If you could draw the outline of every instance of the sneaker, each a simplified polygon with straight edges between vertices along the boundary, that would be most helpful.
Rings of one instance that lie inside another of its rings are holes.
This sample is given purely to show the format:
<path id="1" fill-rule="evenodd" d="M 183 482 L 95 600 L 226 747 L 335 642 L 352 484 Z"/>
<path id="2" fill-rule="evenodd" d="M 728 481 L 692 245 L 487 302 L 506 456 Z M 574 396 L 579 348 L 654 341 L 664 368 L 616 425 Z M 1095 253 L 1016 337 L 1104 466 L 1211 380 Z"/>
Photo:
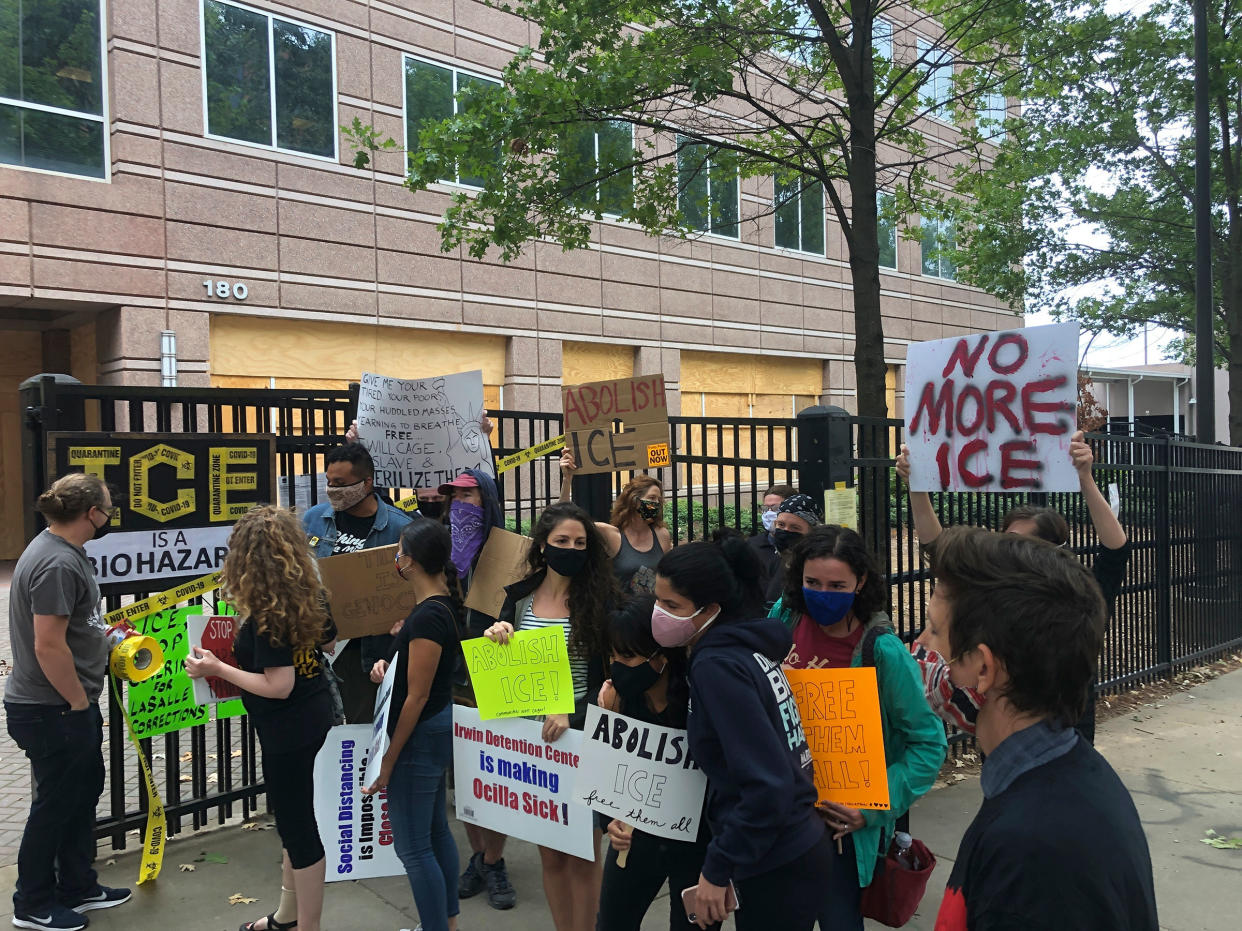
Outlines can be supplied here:
<path id="1" fill-rule="evenodd" d="M 129 889 L 112 888 L 103 886 L 98 886 L 93 894 L 71 901 L 65 901 L 65 906 L 80 914 L 88 911 L 115 907 L 130 901 L 132 894 Z"/>
<path id="2" fill-rule="evenodd" d="M 466 868 L 459 878 L 458 891 L 459 899 L 470 898 L 482 891 L 487 884 L 483 873 L 482 852 L 477 852 L 472 855 Z"/>
<path id="3" fill-rule="evenodd" d="M 26 912 L 15 910 L 11 920 L 13 926 L 20 928 L 37 929 L 46 929 L 46 931 L 80 931 L 88 926 L 90 920 L 58 903 L 39 910 Z"/>
<path id="4" fill-rule="evenodd" d="M 495 909 L 504 910 L 512 908 L 516 903 L 516 891 L 509 881 L 503 857 L 493 865 L 482 864 L 486 878 L 489 905 Z"/>

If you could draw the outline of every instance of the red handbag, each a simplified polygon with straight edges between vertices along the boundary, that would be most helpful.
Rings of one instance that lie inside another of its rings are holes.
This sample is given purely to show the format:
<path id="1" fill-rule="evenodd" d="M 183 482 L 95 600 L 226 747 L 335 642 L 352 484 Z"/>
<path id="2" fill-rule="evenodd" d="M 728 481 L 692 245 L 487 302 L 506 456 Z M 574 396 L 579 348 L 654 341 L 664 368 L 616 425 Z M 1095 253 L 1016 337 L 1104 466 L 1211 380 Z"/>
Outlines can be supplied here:
<path id="1" fill-rule="evenodd" d="M 928 881 L 936 863 L 936 858 L 923 842 L 913 838 L 909 849 L 920 868 L 912 869 L 898 861 L 895 841 L 891 843 L 885 856 L 877 858 L 876 870 L 871 883 L 862 891 L 861 904 L 862 915 L 890 927 L 902 927 L 913 917 L 925 892 Z"/>

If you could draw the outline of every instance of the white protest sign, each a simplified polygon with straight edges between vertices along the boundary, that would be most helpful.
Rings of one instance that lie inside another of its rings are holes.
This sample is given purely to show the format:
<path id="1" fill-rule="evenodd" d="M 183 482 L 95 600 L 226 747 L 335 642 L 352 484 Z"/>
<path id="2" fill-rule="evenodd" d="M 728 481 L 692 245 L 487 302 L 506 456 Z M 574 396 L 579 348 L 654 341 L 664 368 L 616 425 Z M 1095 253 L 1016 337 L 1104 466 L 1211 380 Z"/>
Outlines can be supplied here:
<path id="1" fill-rule="evenodd" d="M 369 747 L 367 765 L 363 782 L 364 786 L 372 786 L 378 778 L 382 767 L 382 760 L 391 743 L 388 731 L 388 725 L 393 687 L 399 663 L 394 660 L 388 666 L 377 693 L 374 709 L 371 740 Z"/>
<path id="2" fill-rule="evenodd" d="M 435 488 L 471 468 L 494 476 L 490 444 L 479 423 L 483 409 L 482 370 L 417 380 L 408 380 L 366 372 L 361 375 L 357 418 L 359 439 L 374 459 L 376 486 L 392 488 Z"/>
<path id="3" fill-rule="evenodd" d="M 314 773 L 315 817 L 327 860 L 326 878 L 327 882 L 405 875 L 405 871 L 395 851 L 393 834 L 388 814 L 387 788 L 370 797 L 362 794 L 364 773 L 367 763 L 366 748 L 371 738 L 371 725 L 338 725 L 331 729 L 315 760 Z"/>
<path id="4" fill-rule="evenodd" d="M 907 440 L 911 467 L 910 491 L 1078 491 L 1080 483 L 1069 456 L 1070 437 L 1076 431 L 1078 324 L 1068 323 L 1017 330 L 957 337 L 909 346 L 906 379 Z"/>
<path id="5" fill-rule="evenodd" d="M 586 716 L 580 762 L 573 790 L 578 801 L 612 819 L 618 819 L 648 834 L 681 841 L 694 841 L 698 835 L 708 780 L 690 758 L 686 731 L 646 723 L 590 705 Z"/>
<path id="6" fill-rule="evenodd" d="M 575 799 L 573 785 L 583 736 L 581 732 L 568 730 L 554 743 L 543 742 L 540 723 L 525 719 L 499 719 L 482 722 L 476 709 L 455 705 L 453 709 L 454 729 L 454 791 L 457 819 L 588 860 L 594 859 L 592 812 Z"/>
<path id="7" fill-rule="evenodd" d="M 229 526 L 190 528 L 162 531 L 114 531 L 101 539 L 88 541 L 84 547 L 98 582 L 112 584 L 203 575 L 221 568 L 228 549 L 228 539 L 233 527 Z"/>

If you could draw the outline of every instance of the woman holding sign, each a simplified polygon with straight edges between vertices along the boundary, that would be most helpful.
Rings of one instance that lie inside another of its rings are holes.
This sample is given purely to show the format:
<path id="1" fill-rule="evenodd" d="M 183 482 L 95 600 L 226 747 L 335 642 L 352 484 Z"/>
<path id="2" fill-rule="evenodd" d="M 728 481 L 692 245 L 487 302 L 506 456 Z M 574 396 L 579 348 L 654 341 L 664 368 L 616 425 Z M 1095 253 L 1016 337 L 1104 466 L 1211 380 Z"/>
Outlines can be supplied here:
<path id="1" fill-rule="evenodd" d="M 884 608 L 888 588 L 862 538 L 854 531 L 834 525 L 815 527 L 793 548 L 784 592 L 773 612 L 781 612 L 794 638 L 785 665 L 799 669 L 829 669 L 873 665 L 876 673 L 890 800 L 888 809 L 862 811 L 829 800 L 819 804 L 838 844 L 827 884 L 829 890 L 819 917 L 820 931 L 862 931 L 861 889 L 871 884 L 878 856 L 887 850 L 898 817 L 931 788 L 948 749 L 943 728 L 925 700 L 919 668 L 892 627 Z"/>
<path id="2" fill-rule="evenodd" d="M 545 717 L 542 738 L 552 744 L 571 728 L 581 729 L 588 695 L 596 695 L 603 682 L 603 663 L 608 651 L 607 625 L 609 612 L 616 598 L 616 587 L 602 538 L 587 513 L 572 503 L 559 503 L 545 510 L 533 530 L 526 578 L 507 587 L 500 619 L 483 633 L 496 643 L 507 644 L 515 631 L 559 626 L 565 632 L 576 709 L 573 715 L 556 714 Z M 590 931 L 594 930 L 602 875 L 597 864 L 540 845 L 544 889 L 557 931 Z M 597 850 L 600 834 L 596 831 L 593 849 Z"/>
<path id="3" fill-rule="evenodd" d="M 456 618 L 445 575 L 451 552 L 451 534 L 441 523 L 418 519 L 403 528 L 395 560 L 396 572 L 413 586 L 417 602 L 397 636 L 393 662 L 397 663 L 387 723 L 390 741 L 376 782 L 364 790 L 369 795 L 386 787 L 396 851 L 406 869 L 423 931 L 455 931 L 459 911 L 457 889 L 458 854 L 446 817 L 446 772 L 452 760 L 452 683 L 455 662 L 460 649 L 456 628 Z M 372 681 L 382 682 L 390 662 L 380 660 L 371 671 Z"/>
<path id="4" fill-rule="evenodd" d="M 323 899 L 325 856 L 314 814 L 313 770 L 315 758 L 333 722 L 333 705 L 320 646 L 335 639 L 335 628 L 325 609 L 319 574 L 302 526 L 291 510 L 262 505 L 246 513 L 234 524 L 222 569 L 221 592 L 241 618 L 234 645 L 237 668 L 196 646 L 184 664 L 190 678 L 218 677 L 242 689 L 242 699 L 261 746 L 263 773 L 283 849 L 282 892 L 278 909 L 264 918 L 242 924 L 242 931 L 278 931 L 294 927 L 302 931 L 319 931 Z"/>
<path id="5" fill-rule="evenodd" d="M 789 633 L 780 622 L 762 617 L 761 569 L 752 549 L 741 539 L 725 539 L 719 544 L 701 542 L 680 546 L 665 555 L 657 568 L 656 603 L 651 620 L 653 637 L 661 646 L 690 648 L 688 734 L 691 753 L 709 780 L 707 815 L 712 834 L 696 886 L 671 893 L 685 898 L 688 916 L 702 929 L 734 912 L 738 931 L 810 931 L 821 908 L 825 877 L 832 866 L 831 839 L 816 811 L 810 753 L 792 692 L 780 666 L 792 646 Z"/>
<path id="6" fill-rule="evenodd" d="M 696 884 L 705 858 L 709 834 L 704 826 L 695 842 L 667 839 L 634 828 L 617 819 L 606 825 L 611 845 L 605 860 L 597 931 L 639 931 L 646 913 L 667 880 L 669 888 L 669 931 L 682 931 L 688 924 L 680 891 Z M 652 636 L 651 622 L 655 601 L 653 596 L 638 597 L 612 616 L 610 629 L 611 651 L 610 677 L 599 692 L 599 706 L 646 723 L 681 729 L 686 728 L 689 694 L 686 651 L 681 648 L 661 647 Z"/>

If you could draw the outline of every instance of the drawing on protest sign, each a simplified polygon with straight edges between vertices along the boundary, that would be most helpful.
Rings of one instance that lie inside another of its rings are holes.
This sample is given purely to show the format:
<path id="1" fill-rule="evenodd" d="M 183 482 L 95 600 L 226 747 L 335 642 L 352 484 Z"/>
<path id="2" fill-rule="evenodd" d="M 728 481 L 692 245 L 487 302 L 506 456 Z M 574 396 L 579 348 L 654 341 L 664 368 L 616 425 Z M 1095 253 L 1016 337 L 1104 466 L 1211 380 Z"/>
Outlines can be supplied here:
<path id="1" fill-rule="evenodd" d="M 1078 323 L 1067 323 L 1018 330 L 965 336 L 912 345 L 908 348 L 906 381 L 907 437 L 911 467 L 910 491 L 1077 491 L 1081 485 L 1068 454 L 1070 439 L 1076 428 Z"/>
<path id="2" fill-rule="evenodd" d="M 184 668 L 189 649 L 187 618 L 193 615 L 201 615 L 202 607 L 188 607 L 170 611 L 157 612 L 134 620 L 131 624 L 138 633 L 156 639 L 164 653 L 164 664 L 156 675 L 142 682 L 131 682 L 126 689 L 130 721 L 137 738 L 142 739 L 206 723 L 209 716 L 208 708 L 196 702 L 192 682 Z"/>
<path id="3" fill-rule="evenodd" d="M 573 789 L 583 734 L 569 729 L 554 744 L 542 741 L 541 724 L 526 719 L 481 722 L 477 710 L 454 704 L 454 792 L 457 819 L 588 860 L 594 860 L 592 812 L 576 800 Z"/>
<path id="4" fill-rule="evenodd" d="M 687 731 L 645 723 L 592 705 L 587 708 L 579 766 L 573 792 L 579 802 L 613 819 L 618 819 L 649 834 L 682 841 L 694 841 L 699 833 L 707 780 L 689 755 Z"/>
<path id="5" fill-rule="evenodd" d="M 149 590 L 144 584 L 156 579 L 189 579 L 221 568 L 232 523 L 255 505 L 273 500 L 276 494 L 275 439 L 271 436 L 216 434 L 154 434 L 48 433 L 48 456 L 55 478 L 78 470 L 93 473 L 120 491 L 107 536 L 84 544 L 103 595 Z"/>
<path id="6" fill-rule="evenodd" d="M 470 581 L 470 588 L 464 603 L 465 607 L 476 610 L 489 617 L 498 617 L 505 600 L 505 587 L 525 577 L 528 570 L 527 558 L 531 542 L 530 538 L 493 526 L 480 553 Z"/>
<path id="7" fill-rule="evenodd" d="M 395 569 L 396 544 L 322 558 L 317 563 L 323 583 L 329 593 L 329 604 L 340 638 L 387 634 L 395 624 L 405 619 L 417 604 L 413 586 L 398 575 Z"/>
<path id="8" fill-rule="evenodd" d="M 463 641 L 462 645 L 481 719 L 486 720 L 574 712 L 574 688 L 569 663 L 565 632 L 560 626 L 533 630 L 516 630 L 508 644 L 500 645 L 484 637 Z"/>
<path id="9" fill-rule="evenodd" d="M 479 423 L 484 407 L 481 369 L 471 372 L 413 380 L 402 379 L 365 372 L 361 376 L 357 418 L 359 439 L 372 455 L 375 467 L 375 486 L 391 488 L 435 488 L 471 468 L 494 476 L 490 444 Z"/>
<path id="10" fill-rule="evenodd" d="M 396 852 L 388 810 L 387 788 L 369 796 L 362 794 L 368 758 L 367 749 L 371 739 L 371 724 L 338 725 L 330 729 L 326 739 L 315 760 L 313 777 L 316 820 L 327 861 L 326 882 L 406 875 Z"/>
<path id="11" fill-rule="evenodd" d="M 225 663 L 236 668 L 238 664 L 233 651 L 236 617 L 219 615 L 205 616 L 200 614 L 187 616 L 188 640 L 190 649 L 198 648 L 208 650 Z M 238 687 L 218 677 L 210 676 L 193 680 L 194 701 L 203 706 L 239 698 L 241 693 Z"/>
<path id="12" fill-rule="evenodd" d="M 374 784 L 381 772 L 383 758 L 391 743 L 388 731 L 389 716 L 391 712 L 391 702 L 394 683 L 399 663 L 393 661 L 388 664 L 387 670 L 378 690 L 374 707 L 372 730 L 368 753 L 368 759 L 363 778 L 363 786 L 368 787 Z"/>
<path id="13" fill-rule="evenodd" d="M 814 780 L 820 801 L 831 801 L 859 809 L 888 809 L 890 802 L 876 674 L 873 666 L 830 669 L 786 669 L 785 674 L 798 706 L 803 728 L 812 756 Z"/>
<path id="14" fill-rule="evenodd" d="M 563 387 L 562 394 L 566 446 L 573 454 L 580 474 L 646 469 L 669 464 L 669 439 L 668 416 L 663 375 L 657 374 Z M 623 428 L 614 434 L 612 422 L 617 419 L 622 420 Z"/>

